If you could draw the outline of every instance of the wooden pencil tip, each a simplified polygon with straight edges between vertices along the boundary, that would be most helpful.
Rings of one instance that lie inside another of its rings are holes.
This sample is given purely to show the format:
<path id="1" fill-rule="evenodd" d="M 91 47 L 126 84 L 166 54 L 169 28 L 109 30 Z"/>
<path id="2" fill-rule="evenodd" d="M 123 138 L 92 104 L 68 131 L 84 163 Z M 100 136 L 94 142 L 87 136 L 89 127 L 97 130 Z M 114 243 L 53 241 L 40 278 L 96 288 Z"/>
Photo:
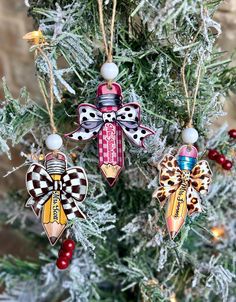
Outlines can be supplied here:
<path id="1" fill-rule="evenodd" d="M 58 240 L 62 234 L 66 226 L 66 224 L 61 224 L 54 221 L 55 222 L 52 222 L 44 224 L 43 225 L 44 228 L 48 238 L 51 245 L 55 245 L 55 244 Z"/>
<path id="2" fill-rule="evenodd" d="M 55 244 L 58 238 L 54 236 L 50 237 L 49 238 L 50 242 L 53 246 Z"/>
<path id="3" fill-rule="evenodd" d="M 118 179 L 118 177 L 121 171 L 122 171 L 122 167 L 118 165 L 106 164 L 102 164 L 101 168 L 100 166 L 102 172 L 104 175 L 108 183 L 111 187 L 115 184 Z"/>
<path id="4" fill-rule="evenodd" d="M 114 184 L 116 183 L 116 178 L 107 178 L 107 180 L 108 182 L 111 187 L 115 185 Z"/>
<path id="5" fill-rule="evenodd" d="M 176 237 L 177 233 L 178 232 L 173 232 L 175 231 L 171 232 L 170 231 L 170 236 L 172 240 Z"/>

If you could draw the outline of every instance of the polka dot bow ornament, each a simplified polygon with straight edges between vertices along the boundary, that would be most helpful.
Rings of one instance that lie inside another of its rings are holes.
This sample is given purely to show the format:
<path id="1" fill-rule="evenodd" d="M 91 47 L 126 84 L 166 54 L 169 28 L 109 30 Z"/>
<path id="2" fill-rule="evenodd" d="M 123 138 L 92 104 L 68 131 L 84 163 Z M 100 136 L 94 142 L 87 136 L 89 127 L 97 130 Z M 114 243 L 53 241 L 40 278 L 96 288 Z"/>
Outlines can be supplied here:
<path id="1" fill-rule="evenodd" d="M 152 130 L 142 125 L 141 126 L 140 107 L 138 103 L 128 103 L 124 105 L 122 103 L 122 93 L 120 85 L 114 82 L 113 82 L 109 88 L 106 82 L 99 85 L 97 91 L 97 106 L 89 104 L 80 104 L 78 107 L 78 121 L 79 127 L 73 132 L 65 135 L 69 138 L 78 141 L 85 141 L 95 137 L 99 138 L 98 139 L 99 166 L 110 186 L 114 185 L 124 165 L 123 133 L 131 143 L 139 147 L 144 147 L 144 139 L 150 135 L 155 134 Z"/>
<path id="2" fill-rule="evenodd" d="M 95 137 L 98 139 L 99 167 L 111 187 L 115 184 L 124 165 L 123 133 L 133 143 L 139 147 L 143 147 L 143 140 L 148 136 L 154 133 L 153 131 L 141 125 L 140 110 L 140 106 L 136 103 L 122 104 L 122 93 L 120 85 L 114 82 L 119 73 L 119 68 L 113 61 L 113 42 L 115 26 L 115 20 L 117 0 L 112 0 L 113 5 L 109 31 L 111 39 L 107 39 L 108 35 L 105 28 L 103 10 L 103 0 L 97 0 L 98 4 L 99 17 L 100 27 L 103 39 L 104 49 L 107 60 L 101 67 L 100 71 L 105 83 L 100 84 L 97 89 L 97 101 L 96 106 L 89 104 L 81 104 L 78 108 L 78 119 L 79 127 L 73 132 L 66 135 L 68 138 L 79 141 L 85 141 Z"/>

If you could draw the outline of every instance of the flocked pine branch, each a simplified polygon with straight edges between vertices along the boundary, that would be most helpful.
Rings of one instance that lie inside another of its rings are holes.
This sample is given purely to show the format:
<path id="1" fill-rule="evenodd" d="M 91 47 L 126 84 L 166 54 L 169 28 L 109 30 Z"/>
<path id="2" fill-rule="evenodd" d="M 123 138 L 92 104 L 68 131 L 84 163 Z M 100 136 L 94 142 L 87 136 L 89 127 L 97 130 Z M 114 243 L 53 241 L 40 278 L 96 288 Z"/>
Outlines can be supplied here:
<path id="1" fill-rule="evenodd" d="M 86 31 L 82 25 L 78 26 L 78 19 L 80 19 L 84 8 L 81 4 L 75 2 L 66 6 L 62 9 L 57 2 L 55 10 L 41 9 L 35 9 L 35 13 L 36 13 L 42 16 L 39 27 L 43 34 L 45 41 L 42 45 L 32 47 L 31 50 L 37 52 L 37 58 L 35 61 L 36 69 L 39 74 L 45 81 L 49 81 L 51 76 L 50 74 L 52 69 L 53 79 L 53 87 L 54 95 L 60 103 L 64 89 L 75 95 L 75 91 L 69 83 L 68 78 L 75 74 L 83 84 L 83 76 L 88 67 L 93 61 L 91 57 L 92 51 L 92 41 L 85 35 Z M 49 65 L 47 58 L 50 62 Z M 64 68 L 60 66 L 66 66 Z"/>
<path id="2" fill-rule="evenodd" d="M 235 90 L 235 68 L 229 66 L 230 58 L 225 58 L 215 45 L 216 40 L 221 31 L 220 24 L 215 21 L 213 15 L 221 1 L 190 0 L 186 1 L 162 1 L 156 0 L 140 1 L 118 0 L 114 49 L 114 61 L 118 63 L 120 71 L 117 81 L 123 86 L 124 102 L 137 101 L 142 105 L 142 121 L 156 131 L 156 135 L 146 142 L 146 150 L 138 150 L 126 142 L 126 169 L 116 187 L 111 190 L 107 188 L 97 170 L 97 151 L 95 142 L 89 142 L 82 146 L 69 144 L 65 150 L 68 156 L 72 152 L 78 153 L 75 163 L 83 166 L 88 172 L 91 184 L 88 201 L 80 206 L 88 210 L 88 221 L 81 224 L 75 220 L 73 227 L 76 237 L 88 251 L 93 250 L 96 256 L 95 260 L 83 250 L 79 251 L 68 273 L 61 273 L 55 270 L 54 259 L 47 257 L 42 261 L 38 279 L 47 280 L 42 287 L 34 278 L 32 288 L 43 288 L 45 296 L 37 298 L 42 300 L 53 295 L 53 281 L 56 287 L 60 283 L 59 297 L 67 287 L 68 301 L 111 301 L 115 294 L 118 301 L 169 301 L 173 294 L 178 301 L 233 301 L 235 294 L 235 260 L 234 256 L 236 227 L 235 216 L 235 189 L 231 182 L 235 177 L 235 168 L 225 173 L 217 164 L 209 163 L 215 175 L 209 195 L 203 201 L 204 213 L 193 219 L 188 219 L 176 241 L 170 241 L 165 226 L 164 211 L 150 197 L 158 181 L 157 163 L 166 151 L 176 149 L 181 143 L 180 134 L 187 121 L 186 99 L 181 74 L 182 63 L 186 60 L 186 80 L 191 100 L 197 77 L 196 71 L 199 63 L 202 69 L 193 126 L 200 132 L 199 148 L 200 156 L 205 156 L 206 148 L 223 148 L 227 142 L 225 129 L 221 129 L 209 139 L 209 128 L 216 118 L 223 114 L 223 101 L 228 92 Z M 82 0 L 71 6 L 71 1 L 60 0 L 57 5 L 52 0 L 33 0 L 28 2 L 30 11 L 52 46 L 46 46 L 45 50 L 54 68 L 55 92 L 63 102 L 55 106 L 55 117 L 60 132 L 64 133 L 75 127 L 77 103 L 88 101 L 94 104 L 96 86 L 100 83 L 99 68 L 104 60 L 96 1 Z M 42 142 L 48 133 L 48 116 L 42 113 L 40 132 L 40 141 L 34 140 L 35 150 L 44 150 Z M 225 232 L 225 237 L 216 239 L 211 231 L 211 227 L 223 225 Z M 44 81 L 48 80 L 48 67 L 45 62 L 39 61 L 39 72 Z M 106 17 L 104 22 L 108 23 L 112 1 L 105 1 Z M 61 87 L 67 88 L 64 79 L 76 93 L 73 99 L 70 93 L 62 92 Z M 18 283 L 12 290 L 15 299 L 23 295 Z M 34 138 L 38 137 L 38 119 L 31 131 Z M 22 144 L 22 134 L 19 143 L 24 146 L 25 152 L 31 153 L 29 144 Z M 64 57 L 67 65 L 59 68 L 59 57 Z M 235 144 L 231 142 L 227 152 L 234 150 Z M 116 228 L 112 228 L 115 219 L 113 213 L 117 216 Z M 11 272 L 7 280 L 14 278 L 16 274 Z M 79 47 L 78 52 L 73 54 L 75 47 Z M 23 110 L 26 106 L 22 103 L 19 108 Z M 32 293 L 26 292 L 27 298 L 31 297 Z M 74 46 L 74 34 L 78 39 Z M 23 122 L 21 115 L 17 123 Z M 73 43 L 68 42 L 72 38 Z"/>

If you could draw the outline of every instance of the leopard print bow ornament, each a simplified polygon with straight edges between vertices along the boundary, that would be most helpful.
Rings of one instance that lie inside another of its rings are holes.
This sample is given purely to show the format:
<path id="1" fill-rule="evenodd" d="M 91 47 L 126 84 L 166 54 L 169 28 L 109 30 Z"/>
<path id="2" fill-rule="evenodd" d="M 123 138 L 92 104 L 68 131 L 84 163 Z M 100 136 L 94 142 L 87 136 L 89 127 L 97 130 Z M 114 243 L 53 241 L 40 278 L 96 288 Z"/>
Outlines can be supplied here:
<path id="1" fill-rule="evenodd" d="M 158 168 L 160 172 L 159 180 L 160 186 L 153 192 L 153 197 L 158 199 L 163 207 L 168 199 L 168 204 L 166 214 L 166 221 L 168 230 L 171 238 L 173 239 L 179 232 L 185 221 L 187 214 L 190 216 L 194 214 L 202 212 L 200 193 L 203 195 L 207 193 L 212 179 L 212 173 L 207 161 L 203 160 L 197 162 L 197 152 L 196 147 L 184 145 L 179 151 L 177 158 L 172 155 L 168 154 L 160 161 Z"/>

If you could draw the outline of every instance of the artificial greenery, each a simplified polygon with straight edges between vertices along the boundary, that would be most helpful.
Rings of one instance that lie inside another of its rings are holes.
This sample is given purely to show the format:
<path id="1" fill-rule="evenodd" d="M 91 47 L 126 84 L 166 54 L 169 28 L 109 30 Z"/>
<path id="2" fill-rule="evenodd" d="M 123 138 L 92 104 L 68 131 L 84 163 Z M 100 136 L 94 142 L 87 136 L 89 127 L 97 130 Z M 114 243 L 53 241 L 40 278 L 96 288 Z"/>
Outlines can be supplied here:
<path id="1" fill-rule="evenodd" d="M 137 101 L 142 105 L 142 121 L 157 133 L 146 142 L 146 149 L 140 150 L 126 142 L 126 168 L 115 188 L 109 188 L 100 175 L 97 166 L 97 147 L 95 141 L 81 144 L 66 142 L 64 151 L 68 154 L 75 153 L 74 164 L 82 165 L 88 173 L 90 184 L 88 200 L 84 205 L 84 210 L 89 212 L 92 218 L 83 224 L 77 223 L 73 225 L 74 236 L 79 242 L 79 247 L 69 269 L 65 272 L 58 271 L 55 266 L 56 250 L 49 252 L 34 265 L 28 264 L 26 272 L 20 261 L 12 261 L 18 268 L 11 270 L 10 259 L 4 258 L 1 263 L 2 277 L 7 287 L 5 297 L 16 297 L 14 290 L 22 297 L 22 293 L 16 283 L 33 284 L 37 289 L 33 299 L 30 290 L 23 292 L 30 301 L 102 301 L 106 302 L 141 301 L 145 302 L 168 301 L 235 301 L 235 261 L 232 255 L 235 248 L 235 188 L 234 184 L 235 168 L 225 173 L 217 164 L 210 162 L 214 175 L 213 184 L 208 196 L 203 199 L 204 211 L 199 217 L 188 218 L 185 225 L 175 240 L 170 240 L 165 226 L 164 209 L 150 197 L 158 184 L 157 163 L 166 152 L 181 146 L 181 131 L 188 121 L 187 100 L 192 101 L 198 78 L 197 69 L 201 69 L 193 123 L 200 135 L 198 146 L 200 156 L 204 159 L 207 149 L 222 146 L 227 135 L 227 129 L 220 129 L 214 135 L 210 128 L 215 119 L 223 114 L 223 100 L 229 92 L 235 92 L 235 68 L 230 66 L 231 59 L 217 49 L 216 39 L 221 33 L 220 25 L 212 18 L 221 1 L 189 0 L 152 0 L 146 1 L 120 0 L 117 6 L 113 60 L 120 66 L 117 81 L 123 87 L 124 102 Z M 59 133 L 66 133 L 75 128 L 77 104 L 84 102 L 94 104 L 97 86 L 101 81 L 99 69 L 105 59 L 98 19 L 97 2 L 88 0 L 74 1 L 63 0 L 59 1 L 34 0 L 28 1 L 29 13 L 35 20 L 35 27 L 42 30 L 48 44 L 43 47 L 43 52 L 51 62 L 55 79 L 54 92 L 56 98 L 55 111 L 55 120 Z M 2 140 L 0 145 L 3 152 L 8 151 L 6 145 L 18 143 L 27 152 L 44 152 L 43 141 L 49 132 L 49 119 L 42 104 L 38 105 L 37 101 L 27 103 L 14 100 L 6 90 L 6 103 L 0 112 Z M 37 73 L 45 88 L 50 80 L 49 65 L 39 51 L 35 61 Z M 105 24 L 109 25 L 113 1 L 104 1 Z M 215 226 L 223 226 L 225 233 L 224 237 L 215 239 L 210 229 Z M 11 125 L 10 132 L 7 126 L 9 109 L 16 124 Z M 183 79 L 183 65 L 189 96 L 185 96 Z M 23 275 L 28 274 L 28 279 L 21 280 L 21 267 Z M 230 146 L 233 150 L 236 144 L 232 141 Z M 18 126 L 21 132 L 14 132 Z M 15 110 L 13 106 L 18 106 L 20 110 Z M 27 137 L 28 145 L 23 143 Z M 34 149 L 29 150 L 33 142 Z M 56 291 L 55 298 L 51 298 Z"/>

